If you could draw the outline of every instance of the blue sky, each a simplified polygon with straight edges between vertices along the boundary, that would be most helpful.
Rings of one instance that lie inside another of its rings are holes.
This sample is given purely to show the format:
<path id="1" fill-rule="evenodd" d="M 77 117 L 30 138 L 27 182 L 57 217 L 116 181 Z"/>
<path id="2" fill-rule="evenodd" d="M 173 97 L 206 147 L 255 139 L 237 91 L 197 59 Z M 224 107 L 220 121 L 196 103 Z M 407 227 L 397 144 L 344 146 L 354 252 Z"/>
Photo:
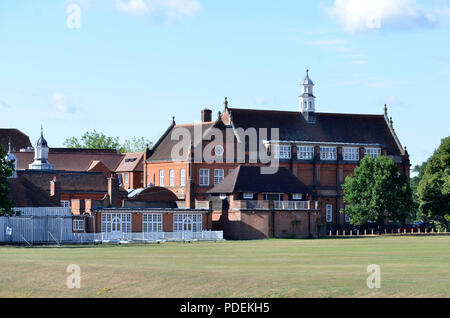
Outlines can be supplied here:
<path id="1" fill-rule="evenodd" d="M 231 107 L 288 110 L 297 111 L 301 84 L 307 67 L 315 84 L 316 110 L 320 112 L 333 112 L 381 114 L 386 102 L 400 141 L 408 147 L 413 164 L 421 163 L 431 155 L 442 139 L 450 134 L 450 0 L 378 0 L 282 1 L 264 0 L 228 1 L 206 0 L 39 0 L 1 0 L 0 5 L 0 127 L 22 129 L 35 143 L 43 123 L 46 137 L 51 147 L 61 146 L 66 138 L 80 135 L 92 129 L 125 139 L 141 135 L 155 142 L 170 124 L 172 116 L 176 116 L 177 123 L 188 123 L 199 119 L 202 107 L 212 108 L 215 114 L 223 109 L 223 100 L 227 95 Z M 73 3 L 80 6 L 80 28 L 69 28 L 67 7 Z"/>

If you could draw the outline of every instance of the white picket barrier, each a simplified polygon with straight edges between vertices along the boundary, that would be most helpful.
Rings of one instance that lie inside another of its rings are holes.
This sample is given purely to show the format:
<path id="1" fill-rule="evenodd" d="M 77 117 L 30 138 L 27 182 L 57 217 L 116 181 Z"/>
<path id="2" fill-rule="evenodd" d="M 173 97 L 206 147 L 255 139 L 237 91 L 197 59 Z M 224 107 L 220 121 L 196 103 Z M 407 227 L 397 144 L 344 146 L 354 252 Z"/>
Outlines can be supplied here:
<path id="1" fill-rule="evenodd" d="M 218 241 L 223 240 L 223 231 L 205 231 L 201 232 L 167 232 L 145 233 L 126 233 L 122 232 L 112 233 L 74 233 L 72 236 L 72 243 L 80 243 L 111 242 L 115 243 L 126 242 L 172 242 L 195 241 Z"/>

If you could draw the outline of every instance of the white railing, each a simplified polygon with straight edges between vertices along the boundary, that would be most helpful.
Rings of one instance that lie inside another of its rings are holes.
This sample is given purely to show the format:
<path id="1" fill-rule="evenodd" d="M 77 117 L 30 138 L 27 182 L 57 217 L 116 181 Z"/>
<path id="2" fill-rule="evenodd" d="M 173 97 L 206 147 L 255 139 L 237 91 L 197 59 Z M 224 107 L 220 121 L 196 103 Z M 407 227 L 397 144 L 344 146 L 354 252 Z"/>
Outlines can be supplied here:
<path id="1" fill-rule="evenodd" d="M 278 210 L 308 210 L 309 208 L 308 201 L 274 201 L 274 208 Z"/>
<path id="2" fill-rule="evenodd" d="M 223 231 L 204 231 L 200 232 L 168 232 L 146 233 L 124 233 L 120 232 L 116 233 L 74 233 L 72 243 L 78 243 L 103 242 L 121 241 L 128 242 L 177 242 L 197 240 L 200 241 L 214 241 L 223 240 Z"/>
<path id="3" fill-rule="evenodd" d="M 233 210 L 309 210 L 318 209 L 318 201 L 280 201 L 258 200 L 240 200 L 238 201 L 234 201 L 232 207 Z"/>

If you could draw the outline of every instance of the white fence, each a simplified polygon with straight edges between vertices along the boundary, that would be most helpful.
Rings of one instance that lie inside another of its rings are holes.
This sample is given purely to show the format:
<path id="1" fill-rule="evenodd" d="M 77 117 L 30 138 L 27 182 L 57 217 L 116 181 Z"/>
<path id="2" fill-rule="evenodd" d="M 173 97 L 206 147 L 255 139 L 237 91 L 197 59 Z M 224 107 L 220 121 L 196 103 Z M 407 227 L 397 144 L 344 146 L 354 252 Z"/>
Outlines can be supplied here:
<path id="1" fill-rule="evenodd" d="M 223 231 L 203 231 L 201 232 L 169 232 L 147 233 L 122 233 L 124 232 L 116 233 L 74 233 L 72 242 L 77 243 L 104 242 L 112 241 L 137 242 L 166 242 L 189 241 L 216 241 L 223 240 Z"/>
<path id="2" fill-rule="evenodd" d="M 0 242 L 7 243 L 18 243 L 31 245 L 37 243 L 59 243 L 70 241 L 72 240 L 72 216 L 21 216 L 19 217 L 0 217 Z"/>

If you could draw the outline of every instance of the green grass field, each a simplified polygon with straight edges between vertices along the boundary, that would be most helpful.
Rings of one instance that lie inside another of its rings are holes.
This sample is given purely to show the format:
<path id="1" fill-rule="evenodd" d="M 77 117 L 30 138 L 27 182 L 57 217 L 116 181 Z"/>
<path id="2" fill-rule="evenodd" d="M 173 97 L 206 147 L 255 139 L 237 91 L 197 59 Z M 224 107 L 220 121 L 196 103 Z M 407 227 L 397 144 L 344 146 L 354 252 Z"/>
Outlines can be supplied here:
<path id="1" fill-rule="evenodd" d="M 300 240 L 273 240 L 242 242 L 195 243 L 191 244 L 176 243 L 117 246 L 104 246 L 24 248 L 0 247 L 0 297 L 450 297 L 450 236 L 425 237 L 386 237 L 346 239 Z M 380 264 L 382 272 L 382 289 L 369 289 L 366 284 L 367 274 L 366 269 L 369 264 Z M 67 289 L 66 284 L 66 269 L 69 264 L 78 264 L 81 268 L 81 289 Z"/>

